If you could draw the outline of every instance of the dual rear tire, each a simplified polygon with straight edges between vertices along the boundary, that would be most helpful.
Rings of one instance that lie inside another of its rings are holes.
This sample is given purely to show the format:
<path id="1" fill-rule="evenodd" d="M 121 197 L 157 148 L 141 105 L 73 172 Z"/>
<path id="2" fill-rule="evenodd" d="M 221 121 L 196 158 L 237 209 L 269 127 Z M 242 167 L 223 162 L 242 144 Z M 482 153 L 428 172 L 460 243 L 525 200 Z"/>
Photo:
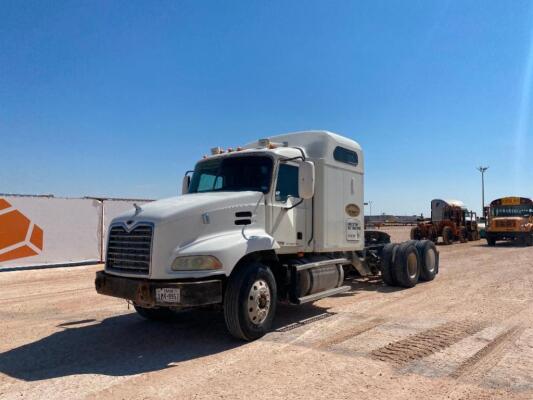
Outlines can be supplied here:
<path id="1" fill-rule="evenodd" d="M 399 244 L 388 244 L 384 247 L 382 255 L 382 278 L 385 283 L 390 286 L 398 286 L 408 288 L 414 287 L 419 281 L 429 281 L 434 279 L 438 271 L 439 258 L 435 245 L 432 241 L 428 240 L 416 241 L 412 240 Z"/>

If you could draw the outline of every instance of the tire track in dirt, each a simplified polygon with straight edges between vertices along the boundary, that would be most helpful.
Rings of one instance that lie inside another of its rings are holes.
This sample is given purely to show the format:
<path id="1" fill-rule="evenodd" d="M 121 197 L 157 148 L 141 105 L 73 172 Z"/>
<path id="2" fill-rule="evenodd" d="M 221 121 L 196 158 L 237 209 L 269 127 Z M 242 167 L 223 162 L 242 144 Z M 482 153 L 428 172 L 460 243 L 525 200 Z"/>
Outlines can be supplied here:
<path id="1" fill-rule="evenodd" d="M 482 328 L 481 324 L 469 322 L 450 322 L 423 331 L 403 339 L 374 350 L 370 354 L 371 358 L 382 361 L 387 362 L 396 366 L 402 366 L 412 361 L 419 360 L 446 348 L 466 337 L 474 334 Z"/>
<path id="2" fill-rule="evenodd" d="M 320 350 L 327 349 L 350 339 L 368 331 L 384 323 L 385 319 L 377 318 L 366 322 L 364 322 L 350 329 L 342 330 L 320 342 L 316 343 L 313 347 Z"/>
<path id="3" fill-rule="evenodd" d="M 522 327 L 515 326 L 503 332 L 459 366 L 450 376 L 451 378 L 458 379 L 477 380 L 476 377 L 480 377 L 486 372 L 496 365 L 497 363 L 503 356 L 510 342 L 519 337 L 524 330 Z"/>

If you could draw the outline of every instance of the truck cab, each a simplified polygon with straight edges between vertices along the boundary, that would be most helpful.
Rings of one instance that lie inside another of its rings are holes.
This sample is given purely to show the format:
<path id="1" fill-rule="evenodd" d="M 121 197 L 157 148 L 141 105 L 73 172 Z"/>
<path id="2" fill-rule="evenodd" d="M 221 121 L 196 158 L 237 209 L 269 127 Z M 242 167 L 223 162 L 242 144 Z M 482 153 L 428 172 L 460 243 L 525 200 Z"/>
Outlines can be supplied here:
<path id="1" fill-rule="evenodd" d="M 150 319 L 166 318 L 176 309 L 209 305 L 222 305 L 229 332 L 247 341 L 262 336 L 271 325 L 277 301 L 300 304 L 349 290 L 349 286 L 343 285 L 346 270 L 351 268 L 364 274 L 377 273 L 380 253 L 390 240 L 387 234 L 377 233 L 366 237 L 373 243 L 369 249 L 365 247 L 363 204 L 363 151 L 355 141 L 327 131 L 305 131 L 265 138 L 234 149 L 215 148 L 197 163 L 191 175 L 184 176 L 181 196 L 157 201 L 136 208 L 112 220 L 109 228 L 105 269 L 96 274 L 96 288 L 99 293 L 122 298 L 132 302 L 139 314 Z M 411 260 L 412 279 L 418 280 L 420 266 L 417 258 L 415 267 Z M 438 257 L 431 268 L 438 270 Z"/>

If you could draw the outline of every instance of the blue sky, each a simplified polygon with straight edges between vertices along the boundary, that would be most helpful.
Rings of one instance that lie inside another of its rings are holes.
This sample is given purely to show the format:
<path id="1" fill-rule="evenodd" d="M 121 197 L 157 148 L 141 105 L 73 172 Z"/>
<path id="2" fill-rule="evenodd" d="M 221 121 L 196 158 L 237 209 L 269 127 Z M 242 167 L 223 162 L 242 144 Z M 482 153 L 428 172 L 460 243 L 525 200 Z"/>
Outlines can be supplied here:
<path id="1" fill-rule="evenodd" d="M 233 147 L 267 135 L 307 129 L 328 129 L 355 139 L 362 145 L 366 156 L 365 198 L 373 202 L 373 212 L 414 214 L 428 211 L 430 200 L 435 197 L 462 199 L 470 208 L 480 209 L 480 174 L 474 168 L 481 164 L 491 166 L 486 176 L 486 199 L 513 194 L 533 197 L 533 168 L 530 161 L 533 148 L 533 1 L 253 1 L 70 1 L 0 2 L 0 192 L 76 196 L 93 195 L 158 198 L 176 195 L 183 173 L 213 146 Z"/>

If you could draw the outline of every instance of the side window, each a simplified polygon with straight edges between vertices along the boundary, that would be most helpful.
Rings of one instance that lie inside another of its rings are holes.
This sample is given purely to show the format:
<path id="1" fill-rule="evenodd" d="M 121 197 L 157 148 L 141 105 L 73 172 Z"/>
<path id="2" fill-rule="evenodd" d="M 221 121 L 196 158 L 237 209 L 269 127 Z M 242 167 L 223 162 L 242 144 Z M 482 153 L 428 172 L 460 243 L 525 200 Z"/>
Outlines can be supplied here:
<path id="1" fill-rule="evenodd" d="M 214 182 L 214 186 L 213 189 L 217 190 L 222 188 L 223 186 L 223 177 L 221 176 L 217 176 Z"/>
<path id="2" fill-rule="evenodd" d="M 295 197 L 299 197 L 298 190 L 298 167 L 296 166 L 285 164 L 280 164 L 277 181 L 275 194 L 278 201 L 286 201 L 289 196 Z"/>
<path id="3" fill-rule="evenodd" d="M 213 186 L 215 182 L 216 176 L 205 173 L 203 173 L 200 177 L 198 185 L 198 192 L 209 191 L 213 189 Z"/>
<path id="4" fill-rule="evenodd" d="M 333 155 L 335 160 L 341 162 L 356 166 L 358 165 L 358 156 L 356 152 L 345 148 L 339 146 L 335 148 L 334 153 Z"/>

